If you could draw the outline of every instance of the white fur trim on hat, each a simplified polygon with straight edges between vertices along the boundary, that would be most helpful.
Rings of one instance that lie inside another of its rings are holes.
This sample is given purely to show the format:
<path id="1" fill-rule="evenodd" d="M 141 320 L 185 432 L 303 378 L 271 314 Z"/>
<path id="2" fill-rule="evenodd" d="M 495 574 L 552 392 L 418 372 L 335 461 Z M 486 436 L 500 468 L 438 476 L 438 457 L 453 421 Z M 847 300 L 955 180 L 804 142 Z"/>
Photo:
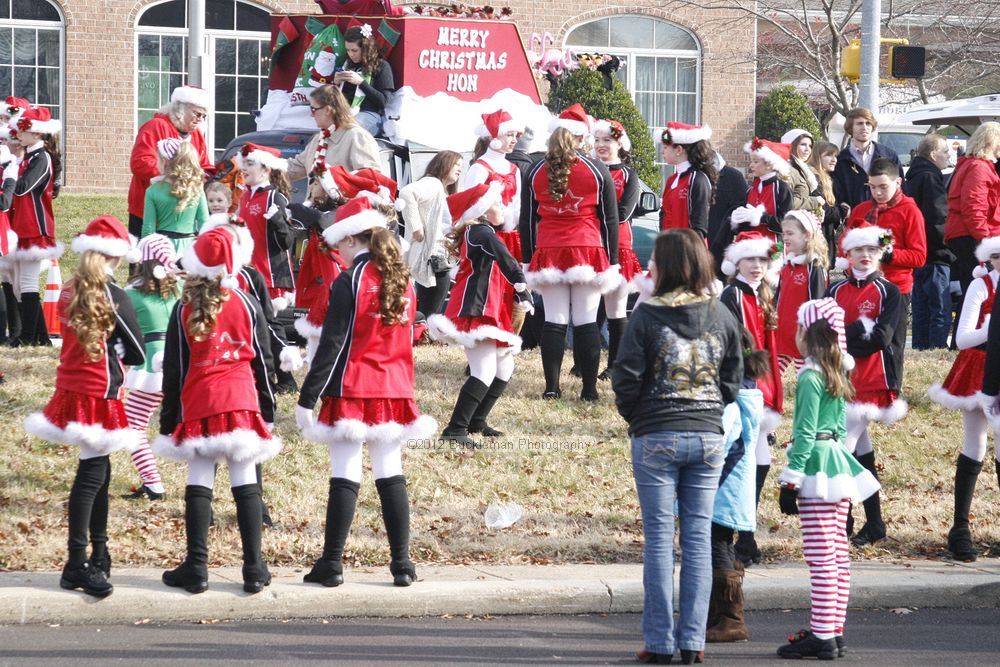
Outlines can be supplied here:
<path id="1" fill-rule="evenodd" d="M 190 276 L 209 278 L 217 278 L 221 277 L 224 279 L 230 276 L 224 264 L 209 267 L 202 263 L 195 250 L 195 243 L 185 249 L 181 259 L 181 263 L 185 272 Z M 242 266 L 234 248 L 233 266 L 232 275 L 238 274 Z M 229 287 L 229 285 L 223 284 L 222 287 Z"/>
<path id="2" fill-rule="evenodd" d="M 212 436 L 205 436 L 187 439 L 178 444 L 172 436 L 158 435 L 152 445 L 153 451 L 160 456 L 182 460 L 192 460 L 196 458 L 205 458 L 217 460 L 225 459 L 230 461 L 259 463 L 272 458 L 279 453 L 283 445 L 281 438 L 276 436 L 265 439 L 252 430 L 241 429 Z"/>
<path id="3" fill-rule="evenodd" d="M 95 251 L 111 257 L 126 257 L 132 249 L 132 245 L 129 241 L 101 236 L 94 236 L 81 234 L 72 239 L 71 247 L 74 252 L 81 253 L 88 251 Z"/>
<path id="4" fill-rule="evenodd" d="M 467 348 L 471 348 L 486 340 L 494 340 L 506 343 L 512 348 L 515 355 L 521 351 L 522 340 L 518 335 L 494 326 L 480 326 L 468 332 L 459 331 L 453 322 L 446 315 L 436 314 L 427 318 L 427 326 L 434 340 L 442 340 L 448 343 Z"/>
<path id="5" fill-rule="evenodd" d="M 707 141 L 711 139 L 712 135 L 712 130 L 710 126 L 706 125 L 689 129 L 677 128 L 672 128 L 668 127 L 671 143 L 677 145 L 689 145 L 694 144 L 700 141 Z"/>
<path id="6" fill-rule="evenodd" d="M 885 228 L 869 226 L 870 227 L 859 227 L 851 229 L 844 235 L 841 241 L 841 247 L 845 253 L 852 249 L 862 247 L 876 247 L 881 248 L 880 239 L 889 232 Z"/>
<path id="7" fill-rule="evenodd" d="M 736 274 L 738 262 L 746 258 L 757 257 L 765 258 L 770 262 L 772 242 L 769 238 L 762 238 L 758 239 L 748 239 L 731 244 L 726 250 L 724 256 L 724 260 L 722 264 L 722 270 L 726 275 L 731 276 Z"/>
<path id="8" fill-rule="evenodd" d="M 561 284 L 571 284 L 590 285 L 599 287 L 602 293 L 607 293 L 616 289 L 620 284 L 620 265 L 612 265 L 600 274 L 590 265 L 579 265 L 563 270 L 552 267 L 543 268 L 537 271 L 531 271 L 525 272 L 526 283 L 533 289 L 543 286 Z"/>
<path id="9" fill-rule="evenodd" d="M 335 223 L 322 232 L 324 240 L 330 247 L 335 247 L 341 240 L 375 228 L 387 228 L 387 223 L 385 217 L 377 211 L 368 209 Z"/>
<path id="10" fill-rule="evenodd" d="M 548 129 L 550 133 L 559 128 L 565 129 L 575 136 L 585 136 L 590 132 L 590 128 L 584 122 L 576 120 L 562 118 L 555 116 L 549 121 Z"/>
<path id="11" fill-rule="evenodd" d="M 475 220 L 482 216 L 494 203 L 501 200 L 503 188 L 500 182 L 495 180 L 489 184 L 488 189 L 484 195 L 465 211 L 462 215 L 462 220 Z"/>
<path id="12" fill-rule="evenodd" d="M 792 209 L 785 214 L 785 218 L 792 218 L 799 222 L 802 226 L 811 236 L 815 236 L 819 232 L 821 223 L 815 214 L 809 211 L 801 209 Z"/>
<path id="13" fill-rule="evenodd" d="M 273 154 L 266 151 L 256 150 L 252 150 L 244 157 L 241 152 L 235 155 L 237 164 L 240 168 L 244 167 L 245 160 L 252 160 L 270 169 L 280 171 L 287 171 L 288 164 L 286 159 L 274 156 Z"/>
<path id="14" fill-rule="evenodd" d="M 182 103 L 203 108 L 207 111 L 212 111 L 212 99 L 207 90 L 201 88 L 190 86 L 179 86 L 172 91 L 171 98 L 171 103 Z"/>
<path id="15" fill-rule="evenodd" d="M 331 425 L 318 422 L 302 431 L 303 437 L 308 440 L 326 444 L 345 441 L 356 442 L 387 442 L 429 438 L 437 432 L 438 422 L 428 415 L 422 415 L 407 425 L 391 422 L 375 425 L 368 425 L 357 419 L 341 419 Z"/>
<path id="16" fill-rule="evenodd" d="M 988 262 L 992 254 L 1000 253 L 1000 236 L 984 238 L 978 245 L 976 249 L 976 258 L 981 262 Z"/>
<path id="17" fill-rule="evenodd" d="M 57 119 L 51 119 L 47 121 L 32 120 L 28 130 L 22 130 L 18 129 L 19 133 L 25 131 L 37 134 L 55 134 L 61 132 L 61 122 Z"/>
<path id="18" fill-rule="evenodd" d="M 38 438 L 55 443 L 79 446 L 83 445 L 104 455 L 122 449 L 133 451 L 139 447 L 138 431 L 130 428 L 109 430 L 98 424 L 87 424 L 71 421 L 62 428 L 51 422 L 42 411 L 27 415 L 24 421 L 25 430 Z"/>
<path id="19" fill-rule="evenodd" d="M 787 175 L 791 169 L 790 163 L 767 146 L 763 145 L 756 150 L 752 148 L 752 142 L 747 142 L 744 146 L 744 152 L 748 154 L 757 156 L 764 161 L 775 171 L 782 175 Z"/>
<path id="20" fill-rule="evenodd" d="M 595 134 L 599 132 L 605 133 L 610 135 L 612 127 L 609 121 L 602 119 L 595 122 L 593 132 Z M 622 136 L 619 141 L 620 146 L 626 151 L 631 151 L 631 141 L 626 131 Z"/>
<path id="21" fill-rule="evenodd" d="M 222 213 L 218 213 L 216 214 L 211 214 L 206 222 L 204 222 L 198 231 L 198 235 L 202 235 L 209 231 L 222 225 L 229 224 L 230 220 L 230 215 Z"/>

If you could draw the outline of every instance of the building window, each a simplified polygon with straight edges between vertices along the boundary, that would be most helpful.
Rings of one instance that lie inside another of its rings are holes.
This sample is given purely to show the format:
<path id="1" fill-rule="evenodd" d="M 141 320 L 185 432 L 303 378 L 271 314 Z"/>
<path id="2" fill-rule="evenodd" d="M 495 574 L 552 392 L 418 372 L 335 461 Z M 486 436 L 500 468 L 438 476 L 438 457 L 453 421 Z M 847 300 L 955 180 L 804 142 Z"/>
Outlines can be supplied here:
<path id="1" fill-rule="evenodd" d="M 0 91 L 11 91 L 14 96 L 26 99 L 35 105 L 48 107 L 54 119 L 62 117 L 63 25 L 62 17 L 55 3 L 50 0 L 0 0 Z"/>
<path id="2" fill-rule="evenodd" d="M 207 139 L 217 158 L 234 136 L 255 130 L 254 113 L 266 102 L 270 47 L 270 18 L 267 10 L 240 0 L 206 0 L 206 26 L 207 46 L 205 54 L 203 80 L 214 92 L 214 111 L 207 129 Z M 139 16 L 137 30 L 137 127 L 148 120 L 168 101 L 172 89 L 187 82 L 187 0 L 169 0 L 149 7 Z"/>
<path id="3" fill-rule="evenodd" d="M 655 146 L 659 146 L 661 133 L 667 122 L 676 121 L 692 124 L 698 124 L 700 105 L 701 53 L 699 44 L 691 33 L 675 24 L 645 16 L 623 15 L 592 20 L 572 28 L 565 37 L 565 46 L 579 53 L 596 52 L 617 55 L 625 65 L 616 74 L 632 95 L 638 109 L 650 127 Z"/>

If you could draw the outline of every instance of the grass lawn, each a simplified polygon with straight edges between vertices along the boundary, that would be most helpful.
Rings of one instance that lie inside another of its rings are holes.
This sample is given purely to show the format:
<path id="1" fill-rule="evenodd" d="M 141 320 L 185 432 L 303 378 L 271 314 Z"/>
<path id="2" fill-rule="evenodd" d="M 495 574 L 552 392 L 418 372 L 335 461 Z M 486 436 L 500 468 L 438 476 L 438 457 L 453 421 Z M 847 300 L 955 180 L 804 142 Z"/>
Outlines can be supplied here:
<path id="1" fill-rule="evenodd" d="M 508 433 L 474 454 L 415 443 L 406 449 L 405 470 L 410 483 L 413 556 L 420 561 L 468 563 L 635 562 L 641 558 L 642 535 L 624 424 L 613 408 L 610 387 L 602 383 L 602 400 L 595 405 L 578 402 L 579 379 L 563 378 L 565 401 L 543 402 L 541 364 L 537 350 L 520 354 L 510 394 L 499 402 L 492 423 Z M 55 350 L 5 350 L 0 351 L 0 369 L 7 373 L 7 383 L 0 386 L 0 432 L 5 433 L 0 458 L 0 569 L 54 569 L 62 566 L 66 547 L 66 503 L 76 463 L 76 448 L 49 445 L 25 434 L 21 424 L 25 414 L 42 408 L 49 397 L 59 353 Z M 943 550 L 951 517 L 954 462 L 962 443 L 961 415 L 940 408 L 926 397 L 926 387 L 947 375 L 952 353 L 908 353 L 904 394 L 912 409 L 908 417 L 890 429 L 875 426 L 872 433 L 880 461 L 889 540 L 855 553 L 869 559 L 934 558 Z M 284 452 L 264 466 L 265 494 L 277 525 L 264 533 L 265 557 L 274 564 L 307 566 L 321 551 L 329 470 L 326 448 L 301 440 L 294 425 L 294 396 L 281 396 L 276 429 L 285 440 Z M 184 553 L 183 498 L 185 466 L 168 460 L 160 465 L 169 496 L 162 502 L 118 500 L 138 480 L 126 453 L 112 455 L 110 547 L 117 565 L 172 567 Z M 416 350 L 419 406 L 444 424 L 463 379 L 464 357 L 457 349 L 423 345 Z M 385 566 L 389 558 L 374 485 L 367 472 L 345 560 L 356 565 Z M 776 478 L 783 456 L 775 451 L 775 467 L 762 499 L 759 539 L 767 559 L 784 560 L 801 558 L 796 519 L 778 513 Z M 1000 496 L 990 453 L 974 499 L 974 537 L 984 552 L 1000 554 Z M 239 564 L 241 554 L 233 504 L 223 466 L 216 487 L 216 526 L 212 529 L 210 562 L 214 566 Z M 124 211 L 124 198 L 66 196 L 57 200 L 65 217 L 57 217 L 62 239 L 100 212 Z M 481 517 L 493 500 L 519 503 L 525 516 L 508 530 L 487 530 Z M 779 441 L 788 440 L 790 419 L 779 432 Z M 63 267 L 75 263 L 69 251 Z"/>

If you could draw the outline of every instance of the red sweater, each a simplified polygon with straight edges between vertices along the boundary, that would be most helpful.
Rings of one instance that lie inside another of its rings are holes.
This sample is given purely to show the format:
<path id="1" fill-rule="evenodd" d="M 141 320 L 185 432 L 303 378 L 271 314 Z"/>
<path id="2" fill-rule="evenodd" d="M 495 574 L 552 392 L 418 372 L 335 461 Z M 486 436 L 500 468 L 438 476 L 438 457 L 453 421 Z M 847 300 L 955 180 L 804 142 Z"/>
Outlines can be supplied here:
<path id="1" fill-rule="evenodd" d="M 904 296 L 912 291 L 913 281 L 913 269 L 922 267 L 927 262 L 927 249 L 926 234 L 923 215 L 912 198 L 902 194 L 900 200 L 896 205 L 881 212 L 872 221 L 880 227 L 891 231 L 893 236 L 893 248 L 890 262 L 882 261 L 881 268 L 884 277 L 894 284 Z M 854 208 L 847 223 L 847 229 L 851 229 L 865 219 L 875 204 L 874 200 L 867 200 Z"/>
<path id="2" fill-rule="evenodd" d="M 944 241 L 971 235 L 976 241 L 995 236 L 1000 235 L 1000 178 L 993 164 L 986 159 L 964 156 L 959 159 L 952 177 L 948 193 L 948 213 L 944 229 Z"/>

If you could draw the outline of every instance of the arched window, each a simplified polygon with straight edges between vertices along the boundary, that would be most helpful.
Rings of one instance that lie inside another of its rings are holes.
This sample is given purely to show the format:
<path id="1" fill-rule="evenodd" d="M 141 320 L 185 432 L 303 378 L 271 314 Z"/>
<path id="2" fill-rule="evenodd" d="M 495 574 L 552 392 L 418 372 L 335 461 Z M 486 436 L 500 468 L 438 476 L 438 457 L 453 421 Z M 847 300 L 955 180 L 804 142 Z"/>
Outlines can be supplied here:
<path id="1" fill-rule="evenodd" d="M 215 106 L 207 132 L 208 142 L 218 156 L 234 136 L 256 130 L 253 114 L 266 101 L 269 63 L 270 19 L 267 10 L 242 0 L 206 0 L 205 25 L 207 40 L 204 62 L 203 80 L 206 87 L 214 91 Z M 168 100 L 171 90 L 187 81 L 187 0 L 168 0 L 146 8 L 139 16 L 136 33 L 137 91 L 136 127 L 147 121 Z"/>
<path id="2" fill-rule="evenodd" d="M 63 18 L 56 4 L 50 0 L 0 0 L 0 91 L 11 91 L 14 96 L 26 99 L 36 105 L 48 107 L 54 118 L 62 118 L 63 24 Z"/>

